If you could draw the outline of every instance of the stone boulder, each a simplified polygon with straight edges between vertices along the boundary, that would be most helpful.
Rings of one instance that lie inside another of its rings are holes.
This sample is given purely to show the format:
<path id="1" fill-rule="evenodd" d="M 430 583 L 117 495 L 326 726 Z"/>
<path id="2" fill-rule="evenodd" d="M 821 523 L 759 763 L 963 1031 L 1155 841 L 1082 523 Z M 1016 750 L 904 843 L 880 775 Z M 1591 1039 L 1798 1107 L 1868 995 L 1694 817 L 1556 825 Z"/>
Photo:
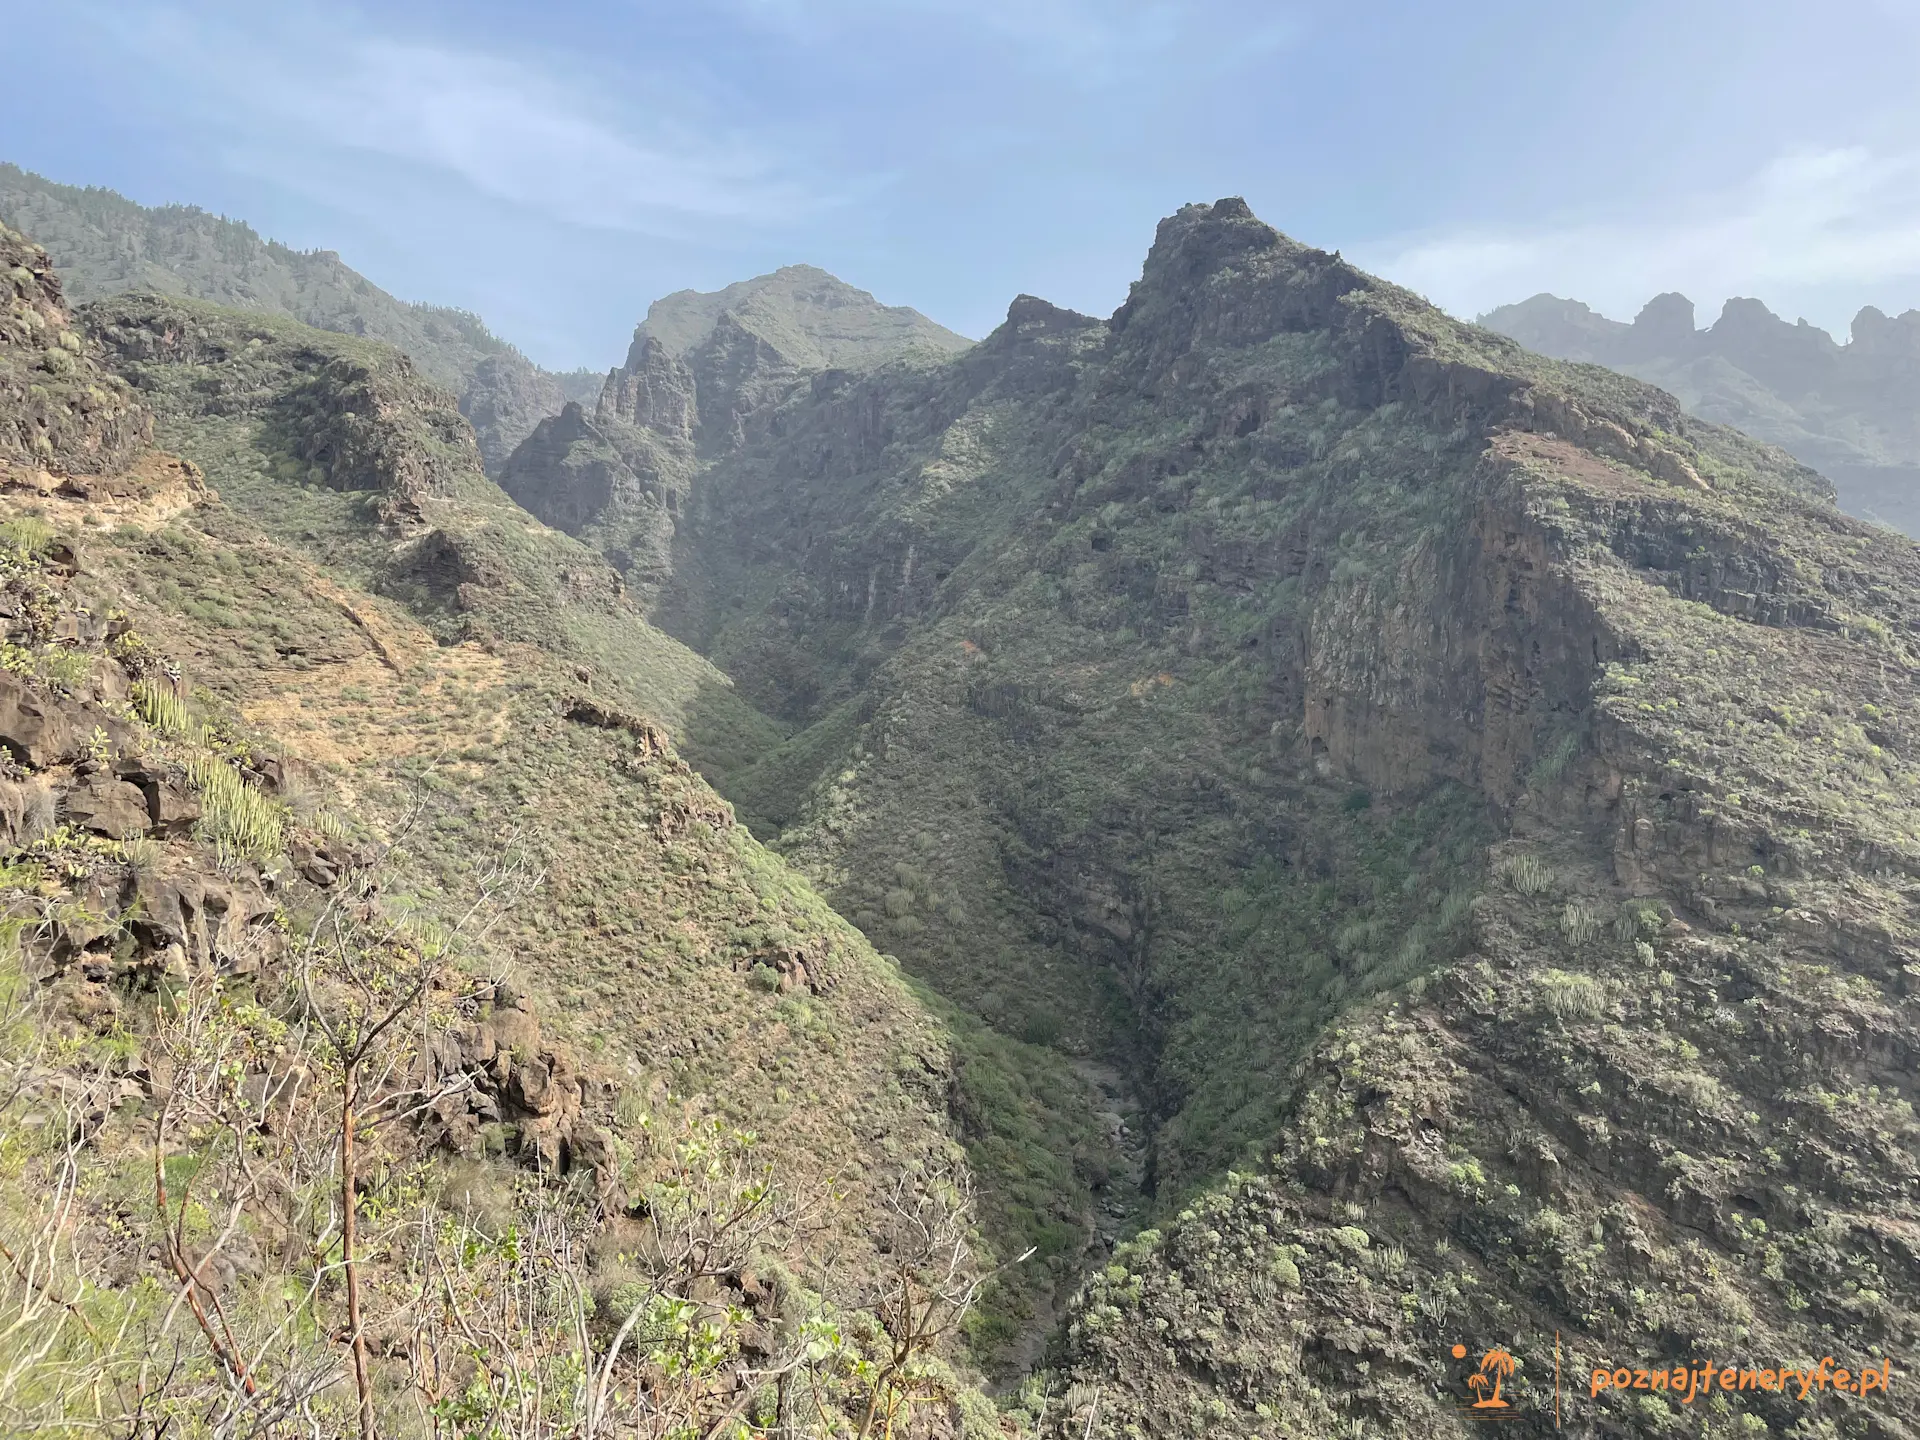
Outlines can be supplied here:
<path id="1" fill-rule="evenodd" d="M 85 780 L 67 794 L 66 803 L 69 820 L 79 828 L 120 840 L 143 834 L 149 829 L 151 818 L 147 795 L 135 785 L 108 775 L 95 775 Z"/>
<path id="2" fill-rule="evenodd" d="M 35 689 L 25 678 L 11 671 L 0 670 L 0 744 L 17 760 L 37 770 L 75 758 L 81 749 L 74 725 L 65 708 L 53 698 Z"/>
<path id="3" fill-rule="evenodd" d="M 136 937 L 150 949 L 161 950 L 172 944 L 181 945 L 193 969 L 246 967 L 253 957 L 254 931 L 259 922 L 272 915 L 274 907 L 257 882 L 249 878 L 228 879 L 206 873 L 182 872 L 171 874 L 144 874 L 137 880 L 138 915 L 130 923 Z"/>

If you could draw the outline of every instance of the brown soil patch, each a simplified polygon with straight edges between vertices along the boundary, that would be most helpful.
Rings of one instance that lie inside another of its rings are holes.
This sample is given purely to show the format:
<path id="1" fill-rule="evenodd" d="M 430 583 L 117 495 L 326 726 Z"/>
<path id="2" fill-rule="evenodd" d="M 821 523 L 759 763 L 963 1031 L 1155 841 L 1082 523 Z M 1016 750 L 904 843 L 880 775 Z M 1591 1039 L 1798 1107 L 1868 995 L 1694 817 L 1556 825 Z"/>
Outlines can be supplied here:
<path id="1" fill-rule="evenodd" d="M 1530 469 L 1547 469 L 1557 478 L 1573 481 L 1591 490 L 1615 497 L 1643 498 L 1652 490 L 1663 489 L 1641 475 L 1624 467 L 1613 465 L 1557 436 L 1522 432 L 1506 432 L 1495 437 L 1489 447 L 1495 455 Z"/>
<path id="2" fill-rule="evenodd" d="M 477 746 L 494 746 L 505 740 L 509 721 L 508 667 L 504 659 L 471 642 L 444 647 L 417 621 L 309 571 L 303 577 L 308 592 L 336 607 L 352 621 L 367 647 L 353 658 L 301 670 L 262 668 L 239 705 L 249 723 L 282 738 L 315 761 L 352 770 L 373 762 L 435 754 L 454 755 Z"/>
<path id="3" fill-rule="evenodd" d="M 194 464 L 161 450 L 147 450 L 126 471 L 110 476 L 76 476 L 0 463 L 0 491 L 12 499 L 35 502 L 49 523 L 79 530 L 86 526 L 136 525 L 156 529 L 187 510 L 210 503 L 218 498 Z"/>

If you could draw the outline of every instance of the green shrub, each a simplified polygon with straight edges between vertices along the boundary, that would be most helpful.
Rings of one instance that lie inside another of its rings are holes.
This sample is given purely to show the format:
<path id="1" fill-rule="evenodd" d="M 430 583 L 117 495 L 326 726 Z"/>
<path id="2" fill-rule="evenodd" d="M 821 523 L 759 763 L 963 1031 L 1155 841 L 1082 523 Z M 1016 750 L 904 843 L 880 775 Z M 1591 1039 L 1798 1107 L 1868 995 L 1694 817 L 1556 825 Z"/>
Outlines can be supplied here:
<path id="1" fill-rule="evenodd" d="M 1571 901 L 1564 908 L 1560 917 L 1560 929 L 1574 944 L 1583 944 L 1597 937 L 1601 932 L 1603 924 L 1599 914 L 1581 902 Z"/>
<path id="2" fill-rule="evenodd" d="M 1561 1018 L 1595 1018 L 1606 1010 L 1607 994 L 1605 985 L 1594 977 L 1555 969 L 1546 969 L 1535 974 L 1531 979 L 1541 1001 L 1550 1012 Z"/>
<path id="3" fill-rule="evenodd" d="M 1056 1013 L 1043 1010 L 1034 1012 L 1028 1016 L 1023 1026 L 1020 1038 L 1028 1044 L 1043 1047 L 1050 1046 L 1058 1040 L 1063 1030 L 1062 1021 Z"/>
<path id="4" fill-rule="evenodd" d="M 1570 732 L 1563 735 L 1543 752 L 1529 773 L 1529 783 L 1535 786 L 1547 785 L 1560 778 L 1569 769 L 1579 750 L 1581 736 L 1576 732 Z"/>
<path id="5" fill-rule="evenodd" d="M 130 870 L 137 876 L 149 874 L 156 870 L 164 853 L 164 848 L 160 841 L 150 836 L 136 836 L 122 842 L 122 858 Z"/>
<path id="6" fill-rule="evenodd" d="M 1643 936 L 1657 933 L 1663 923 L 1658 907 L 1643 901 L 1631 901 L 1622 905 L 1615 918 L 1614 927 L 1616 937 L 1623 942 L 1637 940 Z"/>
<path id="7" fill-rule="evenodd" d="M 1435 930 L 1442 935 L 1451 933 L 1470 919 L 1475 896 L 1473 890 L 1466 888 L 1458 888 L 1448 892 L 1439 908 L 1435 921 Z"/>
<path id="8" fill-rule="evenodd" d="M 284 851 L 286 808 L 248 783 L 234 767 L 217 757 L 197 757 L 188 763 L 189 776 L 202 798 L 201 834 L 213 844 L 224 861 L 243 858 L 266 862 Z"/>
<path id="9" fill-rule="evenodd" d="M 22 552 L 29 557 L 36 557 L 44 553 L 54 540 L 56 532 L 50 524 L 36 516 L 20 515 L 0 523 L 0 541 Z"/>
<path id="10" fill-rule="evenodd" d="M 141 717 L 152 729 L 169 738 L 187 738 L 195 734 L 195 727 L 187 702 L 164 685 L 142 681 L 134 683 L 132 690 L 134 704 Z"/>
<path id="11" fill-rule="evenodd" d="M 1495 868 L 1495 874 L 1522 895 L 1536 895 L 1553 888 L 1555 881 L 1554 872 L 1534 854 L 1524 852 L 1504 857 Z"/>
<path id="12" fill-rule="evenodd" d="M 93 656 L 88 652 L 59 645 L 51 645 L 41 650 L 35 660 L 35 672 L 50 684 L 62 690 L 73 690 L 80 686 L 91 676 L 93 669 Z"/>

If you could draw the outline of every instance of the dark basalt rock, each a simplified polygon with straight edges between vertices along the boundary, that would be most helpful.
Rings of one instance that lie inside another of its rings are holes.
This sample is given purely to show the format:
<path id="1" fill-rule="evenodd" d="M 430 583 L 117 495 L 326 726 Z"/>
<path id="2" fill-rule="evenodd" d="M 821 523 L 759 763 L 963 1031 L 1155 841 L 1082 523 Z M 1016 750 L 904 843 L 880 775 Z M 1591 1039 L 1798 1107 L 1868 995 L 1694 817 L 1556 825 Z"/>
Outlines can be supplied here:
<path id="1" fill-rule="evenodd" d="M 146 793 L 135 785 L 102 774 L 90 778 L 67 793 L 66 806 L 69 819 L 81 828 L 116 839 L 124 839 L 144 833 L 154 822 Z"/>
<path id="2" fill-rule="evenodd" d="M 15 759 L 38 770 L 76 757 L 81 747 L 72 722 L 62 704 L 34 688 L 26 679 L 10 671 L 0 671 L 0 743 Z"/>

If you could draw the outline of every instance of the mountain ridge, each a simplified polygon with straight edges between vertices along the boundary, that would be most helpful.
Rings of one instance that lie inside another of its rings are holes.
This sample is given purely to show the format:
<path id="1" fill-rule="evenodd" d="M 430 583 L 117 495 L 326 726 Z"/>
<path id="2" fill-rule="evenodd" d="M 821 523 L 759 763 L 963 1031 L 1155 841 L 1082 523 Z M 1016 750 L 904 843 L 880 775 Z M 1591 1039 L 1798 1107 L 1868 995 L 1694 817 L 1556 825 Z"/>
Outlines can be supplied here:
<path id="1" fill-rule="evenodd" d="M 974 1352 L 1008 1386 L 997 1415 L 956 1379 L 931 1430 L 1069 1437 L 1466 1435 L 1477 1388 L 1454 1352 L 1496 1355 L 1515 1434 L 1546 1437 L 1565 1419 L 1597 1440 L 1668 1434 L 1920 1435 L 1920 1411 L 1900 1387 L 1806 1402 L 1780 1385 L 1780 1364 L 1913 1365 L 1920 1339 L 1920 1140 L 1911 1057 L 1920 1051 L 1920 549 L 1835 509 L 1833 485 L 1783 450 L 1690 414 L 1672 394 L 1607 368 L 1541 356 L 1276 230 L 1232 196 L 1163 219 L 1125 303 L 1103 320 L 1021 295 L 979 344 L 821 368 L 724 306 L 682 352 L 649 333 L 587 408 L 548 418 L 490 480 L 451 404 L 393 351 L 269 318 L 148 296 L 94 302 L 70 328 L 15 274 L 17 451 L 85 455 L 118 434 L 114 392 L 73 367 L 110 367 L 225 499 L 184 528 L 96 524 L 113 570 L 244 710 L 292 727 L 306 666 L 378 638 L 313 734 L 376 799 L 395 718 L 448 810 L 421 843 L 420 877 L 448 892 L 506 816 L 550 827 L 558 892 L 512 924 L 534 982 L 607 1054 L 779 1131 L 782 1156 L 830 1144 L 867 1202 L 888 1165 L 965 1149 L 995 1251 L 1030 1255 L 968 1319 Z M 1748 1356 L 1774 1376 L 1710 1403 L 1551 1376 L 1612 1374 L 1630 1362 Z M 356 616 L 279 625 L 264 537 L 341 588 Z"/>
<path id="2" fill-rule="evenodd" d="M 1920 309 L 1891 318 L 1869 304 L 1853 320 L 1847 344 L 1802 320 L 1791 326 L 1754 298 L 1729 298 L 1715 324 L 1696 330 L 1693 302 L 1675 292 L 1651 299 L 1630 324 L 1603 317 L 1580 302 L 1544 294 L 1488 312 L 1479 322 L 1559 358 L 1606 364 L 1671 390 L 1694 412 L 1781 445 L 1840 484 L 1843 507 L 1920 535 L 1920 359 Z"/>
<path id="3" fill-rule="evenodd" d="M 0 215 L 43 240 L 56 254 L 68 295 L 78 304 L 126 291 L 147 290 L 287 316 L 319 328 L 385 340 L 411 355 L 429 377 L 454 392 L 478 432 L 488 466 L 495 469 L 538 419 L 595 384 L 593 371 L 559 374 L 539 368 L 469 311 L 397 300 L 345 265 L 333 250 L 300 251 L 260 236 L 248 225 L 187 205 L 143 206 L 107 188 L 66 186 L 10 164 L 0 163 Z"/>
<path id="4" fill-rule="evenodd" d="M 1920 1271 L 1892 1235 L 1912 1208 L 1911 1104 L 1897 1059 L 1852 1061 L 1811 1038 L 1821 1024 L 1903 1045 L 1916 1020 L 1896 971 L 1914 944 L 1902 907 L 1920 856 L 1908 795 L 1920 566 L 1908 541 L 1841 515 L 1828 480 L 1782 450 L 1691 416 L 1671 394 L 1599 366 L 1545 358 L 1271 229 L 1232 198 L 1168 217 L 1126 302 L 1104 322 L 1021 297 L 997 331 L 963 353 L 790 382 L 696 447 L 672 368 L 656 350 L 633 420 L 677 458 L 670 572 L 650 611 L 791 731 L 779 747 L 721 782 L 745 819 L 916 974 L 1001 1029 L 1116 1068 L 1111 1123 L 1135 1144 L 1105 1177 L 1112 1254 L 1071 1301 L 1057 1372 L 1079 1397 L 1051 1434 L 1325 1435 L 1350 1422 L 1416 1437 L 1464 1434 L 1448 1346 L 1495 1336 L 1521 1363 L 1519 1434 L 1551 1434 L 1549 1337 L 1579 1374 L 1619 1353 L 1906 1353 Z M 1588 1434 L 1625 1438 L 1685 1424 L 1682 1413 L 1606 1392 L 1581 1401 Z M 1816 1090 L 1861 1106 L 1842 1134 L 1801 1107 Z M 1862 1404 L 1886 1435 L 1914 1433 L 1909 1402 Z M 1841 1277 L 1854 1242 L 1873 1271 L 1864 1303 Z M 1761 1424 L 1794 1424 L 1793 1404 L 1764 1397 L 1746 1406 Z M 1814 1011 L 1792 1002 L 1819 975 Z"/>

